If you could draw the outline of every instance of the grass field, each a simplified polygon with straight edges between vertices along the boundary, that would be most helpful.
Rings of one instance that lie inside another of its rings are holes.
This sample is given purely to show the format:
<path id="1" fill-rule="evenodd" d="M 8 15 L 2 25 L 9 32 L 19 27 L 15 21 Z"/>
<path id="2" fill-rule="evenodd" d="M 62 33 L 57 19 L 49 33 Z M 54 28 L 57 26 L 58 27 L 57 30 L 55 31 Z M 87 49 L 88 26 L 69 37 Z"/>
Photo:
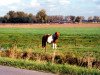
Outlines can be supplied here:
<path id="1" fill-rule="evenodd" d="M 41 39 L 44 34 L 53 34 L 54 32 L 59 31 L 61 35 L 60 36 L 58 42 L 58 49 L 56 49 L 60 52 L 64 52 L 63 53 L 67 52 L 71 52 L 72 51 L 76 53 L 81 56 L 87 53 L 88 52 L 92 52 L 93 56 L 100 60 L 100 55 L 99 57 L 100 51 L 100 28 L 0 28 L 0 47 L 7 48 L 9 48 L 13 46 L 13 45 L 17 45 L 18 48 L 24 49 L 31 48 L 35 51 L 41 52 L 41 50 L 43 51 L 41 47 Z M 47 47 L 48 45 L 48 52 L 52 52 L 53 51 L 51 47 L 52 46 L 48 44 Z"/>
<path id="2" fill-rule="evenodd" d="M 49 26 L 41 26 L 41 24 L 39 28 L 39 24 L 36 28 L 36 26 L 29 27 L 25 26 L 26 27 L 22 26 L 23 27 L 17 26 L 19 27 L 14 26 L 14 27 L 10 25 L 10 27 L 8 27 L 5 25 L 4 27 L 0 26 L 0 48 L 3 52 L 3 50 L 7 50 L 11 49 L 14 50 L 13 46 L 14 47 L 17 47 L 17 51 L 19 50 L 29 52 L 28 54 L 30 55 L 31 53 L 30 54 L 29 50 L 32 50 L 34 56 L 33 56 L 32 60 L 35 59 L 39 60 L 40 58 L 43 59 L 43 58 L 48 59 L 50 59 L 46 57 L 52 56 L 52 55 L 54 51 L 51 46 L 51 44 L 47 44 L 47 52 L 45 53 L 41 46 L 41 39 L 44 34 L 52 34 L 57 31 L 60 32 L 60 36 L 58 40 L 58 47 L 56 51 L 56 54 L 60 55 L 60 57 L 58 56 L 55 57 L 56 62 L 61 62 L 63 60 L 69 61 L 69 59 L 74 60 L 74 57 L 75 58 L 79 59 L 80 58 L 84 58 L 91 57 L 96 60 L 99 61 L 100 61 L 100 27 L 96 26 L 98 27 L 92 26 L 94 27 L 88 26 L 90 27 L 85 27 L 86 25 L 82 27 L 75 26 L 75 27 L 71 25 L 71 27 L 63 25 L 61 27 L 61 25 L 56 27 L 55 25 L 54 27 L 47 25 Z M 76 66 L 76 63 L 77 62 L 73 61 L 75 64 Z M 18 53 L 19 57 L 21 56 Z M 35 52 L 37 55 L 35 56 Z M 36 57 L 37 58 L 33 58 L 35 57 Z M 28 57 L 30 57 L 29 55 Z M 99 67 L 100 69 L 100 66 Z"/>

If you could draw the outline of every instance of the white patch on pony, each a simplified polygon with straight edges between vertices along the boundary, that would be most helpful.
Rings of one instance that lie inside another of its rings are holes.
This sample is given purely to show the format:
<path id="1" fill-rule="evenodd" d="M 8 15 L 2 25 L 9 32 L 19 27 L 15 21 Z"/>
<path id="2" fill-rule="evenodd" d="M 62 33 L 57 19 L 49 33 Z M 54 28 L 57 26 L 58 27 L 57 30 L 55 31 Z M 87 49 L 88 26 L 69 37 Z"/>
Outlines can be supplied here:
<path id="1" fill-rule="evenodd" d="M 53 41 L 53 36 L 52 35 L 48 37 L 47 41 L 48 43 L 52 43 Z"/>
<path id="2" fill-rule="evenodd" d="M 57 49 L 57 46 L 54 42 L 53 45 L 53 49 Z"/>

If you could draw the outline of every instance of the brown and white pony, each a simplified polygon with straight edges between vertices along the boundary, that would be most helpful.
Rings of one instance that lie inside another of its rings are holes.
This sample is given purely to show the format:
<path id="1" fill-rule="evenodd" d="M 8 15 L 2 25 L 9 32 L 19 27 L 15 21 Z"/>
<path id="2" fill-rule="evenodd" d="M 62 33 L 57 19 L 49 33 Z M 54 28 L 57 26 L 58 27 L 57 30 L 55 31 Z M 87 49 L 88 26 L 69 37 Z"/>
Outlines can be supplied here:
<path id="1" fill-rule="evenodd" d="M 53 47 L 53 49 L 57 49 L 57 45 L 56 45 L 58 37 L 60 36 L 60 33 L 59 32 L 55 32 L 53 35 L 49 34 L 44 35 L 42 38 L 42 47 L 45 48 L 45 52 L 46 50 L 46 43 L 52 43 Z"/>

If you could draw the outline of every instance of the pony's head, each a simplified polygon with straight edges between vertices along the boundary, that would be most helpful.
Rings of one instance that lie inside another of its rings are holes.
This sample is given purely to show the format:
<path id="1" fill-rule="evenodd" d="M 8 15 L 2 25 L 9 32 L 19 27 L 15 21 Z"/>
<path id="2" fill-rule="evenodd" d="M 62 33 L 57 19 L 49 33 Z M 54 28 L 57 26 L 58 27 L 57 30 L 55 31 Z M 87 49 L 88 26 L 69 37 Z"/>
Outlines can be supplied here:
<path id="1" fill-rule="evenodd" d="M 56 38 L 58 38 L 60 36 L 60 32 L 55 32 Z"/>

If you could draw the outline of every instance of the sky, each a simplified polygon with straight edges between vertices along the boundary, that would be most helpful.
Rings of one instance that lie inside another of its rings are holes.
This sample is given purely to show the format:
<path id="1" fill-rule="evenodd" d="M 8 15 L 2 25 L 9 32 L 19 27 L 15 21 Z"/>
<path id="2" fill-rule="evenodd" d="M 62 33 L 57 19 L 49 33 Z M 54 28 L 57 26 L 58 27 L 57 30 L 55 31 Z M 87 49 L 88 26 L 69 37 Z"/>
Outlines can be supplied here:
<path id="1" fill-rule="evenodd" d="M 61 15 L 66 16 L 70 15 L 79 16 L 86 16 L 84 17 L 93 16 L 100 16 L 100 0 L 0 0 L 0 16 L 3 16 L 7 14 L 7 12 L 12 11 L 10 10 L 17 11 L 23 11 L 27 13 L 32 13 L 33 15 L 37 15 L 36 14 L 39 10 L 44 9 L 46 10 L 47 15 Z"/>

